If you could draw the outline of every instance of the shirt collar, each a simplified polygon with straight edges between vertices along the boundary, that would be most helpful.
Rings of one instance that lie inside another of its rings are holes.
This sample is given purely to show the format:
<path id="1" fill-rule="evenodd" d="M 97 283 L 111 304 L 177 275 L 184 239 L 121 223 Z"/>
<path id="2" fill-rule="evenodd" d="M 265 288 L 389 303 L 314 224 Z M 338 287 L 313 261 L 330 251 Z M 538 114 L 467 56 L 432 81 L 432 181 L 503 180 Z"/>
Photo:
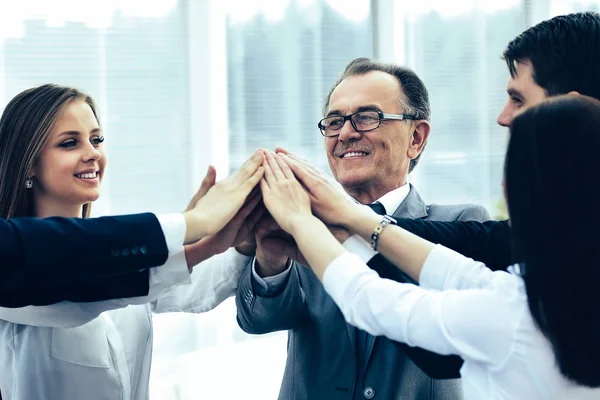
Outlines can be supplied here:
<path id="1" fill-rule="evenodd" d="M 377 200 L 385 207 L 386 214 L 391 215 L 395 212 L 405 199 L 408 195 L 410 190 L 410 186 L 407 182 L 406 184 L 387 193 L 383 196 Z"/>

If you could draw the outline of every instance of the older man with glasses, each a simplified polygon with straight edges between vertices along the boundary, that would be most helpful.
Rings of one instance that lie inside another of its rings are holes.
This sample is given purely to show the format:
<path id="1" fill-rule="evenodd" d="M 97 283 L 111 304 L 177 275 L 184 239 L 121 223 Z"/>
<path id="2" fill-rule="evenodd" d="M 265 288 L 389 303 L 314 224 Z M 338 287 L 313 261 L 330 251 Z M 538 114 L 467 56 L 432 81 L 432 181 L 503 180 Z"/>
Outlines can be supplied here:
<path id="1" fill-rule="evenodd" d="M 241 276 L 237 297 L 238 321 L 243 330 L 250 333 L 264 333 L 289 329 L 288 356 L 279 399 L 344 400 L 369 399 L 459 399 L 461 395 L 459 383 L 455 380 L 435 381 L 422 370 L 426 352 L 380 337 L 374 337 L 347 324 L 339 310 L 310 269 L 289 258 L 289 247 L 275 224 L 267 220 L 262 222 L 256 234 L 256 257 Z M 396 65 L 377 63 L 367 59 L 358 59 L 351 62 L 325 99 L 323 119 L 317 124 L 323 136 L 331 172 L 346 192 L 359 202 L 369 206 L 379 213 L 401 218 L 448 221 L 490 219 L 487 211 L 480 206 L 468 205 L 443 206 L 425 204 L 413 186 L 407 183 L 407 177 L 417 164 L 430 134 L 430 109 L 427 90 L 417 75 L 410 70 Z M 384 259 L 372 266 L 382 275 L 397 280 L 404 280 L 396 268 L 389 268 Z M 355 251 L 366 243 L 357 243 L 360 239 L 351 237 L 343 244 Z M 367 260 L 373 255 L 365 254 Z"/>

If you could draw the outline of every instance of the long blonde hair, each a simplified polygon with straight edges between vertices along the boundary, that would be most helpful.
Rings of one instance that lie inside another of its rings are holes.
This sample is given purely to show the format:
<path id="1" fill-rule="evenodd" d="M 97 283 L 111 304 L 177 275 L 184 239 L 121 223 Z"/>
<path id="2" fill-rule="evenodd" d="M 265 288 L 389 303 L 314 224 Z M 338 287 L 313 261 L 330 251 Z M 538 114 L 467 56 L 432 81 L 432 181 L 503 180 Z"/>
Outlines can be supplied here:
<path id="1" fill-rule="evenodd" d="M 90 96 L 74 88 L 50 84 L 46 84 L 41 86 L 29 89 L 20 93 L 11 100 L 6 107 L 0 119 L 0 217 L 7 218 L 33 216 L 34 202 L 32 191 L 26 189 L 28 174 L 35 164 L 48 139 L 49 134 L 55 122 L 62 112 L 72 101 L 81 100 L 89 105 L 99 123 L 95 103 Z M 82 218 L 89 217 L 91 210 L 91 203 L 86 203 L 82 209 Z"/>

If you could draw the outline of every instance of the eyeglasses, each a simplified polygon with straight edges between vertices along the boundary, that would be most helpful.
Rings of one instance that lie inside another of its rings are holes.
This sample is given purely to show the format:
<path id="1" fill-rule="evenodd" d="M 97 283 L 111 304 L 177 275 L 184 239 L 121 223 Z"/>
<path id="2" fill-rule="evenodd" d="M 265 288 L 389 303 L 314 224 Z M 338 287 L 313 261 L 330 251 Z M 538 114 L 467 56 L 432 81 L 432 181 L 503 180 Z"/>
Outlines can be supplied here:
<path id="1" fill-rule="evenodd" d="M 332 116 L 326 117 L 319 121 L 318 126 L 323 136 L 328 137 L 338 136 L 342 128 L 347 120 L 350 120 L 351 124 L 356 131 L 361 133 L 371 131 L 378 128 L 383 120 L 416 120 L 416 115 L 400 114 L 388 114 L 375 110 L 372 111 L 362 111 L 344 116 Z"/>

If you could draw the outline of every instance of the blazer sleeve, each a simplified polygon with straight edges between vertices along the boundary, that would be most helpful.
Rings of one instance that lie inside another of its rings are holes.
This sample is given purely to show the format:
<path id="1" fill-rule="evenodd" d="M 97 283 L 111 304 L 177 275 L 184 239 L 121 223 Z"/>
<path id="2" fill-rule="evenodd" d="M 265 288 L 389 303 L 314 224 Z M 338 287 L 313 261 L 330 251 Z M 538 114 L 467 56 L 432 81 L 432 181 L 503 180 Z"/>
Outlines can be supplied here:
<path id="1" fill-rule="evenodd" d="M 120 297 L 142 296 L 149 293 L 148 269 L 163 264 L 169 255 L 165 239 L 156 216 L 147 214 L 89 219 L 76 219 L 54 218 L 47 219 L 21 218 L 0 221 L 0 306 L 19 307 L 27 305 L 45 305 L 65 300 L 76 301 L 94 301 Z"/>
<path id="2" fill-rule="evenodd" d="M 305 292 L 302 286 L 298 268 L 303 268 L 298 266 L 296 262 L 292 262 L 291 268 L 286 281 L 280 289 L 273 293 L 263 293 L 259 291 L 252 275 L 252 262 L 250 262 L 243 271 L 240 280 L 236 297 L 237 319 L 240 328 L 250 334 L 262 334 L 277 331 L 294 329 L 303 326 L 309 319 Z"/>
<path id="3" fill-rule="evenodd" d="M 149 303 L 162 297 L 181 284 L 190 284 L 190 277 L 184 252 L 182 251 L 169 257 L 163 267 L 150 270 L 149 287 L 149 295 L 136 297 L 115 299 L 88 303 L 81 303 L 65 301 L 45 306 L 30 306 L 19 308 L 6 308 L 0 307 L 0 319 L 13 323 L 41 327 L 64 328 L 71 328 L 83 325 L 95 319 L 103 312 L 126 307 L 130 305 L 140 305 Z"/>
<path id="4" fill-rule="evenodd" d="M 483 222 L 471 221 L 454 221 L 448 222 L 424 220 L 398 219 L 397 225 L 433 243 L 440 244 L 470 258 L 483 263 L 492 270 L 505 270 L 514 263 L 511 248 L 511 232 L 507 221 L 487 221 Z"/>

